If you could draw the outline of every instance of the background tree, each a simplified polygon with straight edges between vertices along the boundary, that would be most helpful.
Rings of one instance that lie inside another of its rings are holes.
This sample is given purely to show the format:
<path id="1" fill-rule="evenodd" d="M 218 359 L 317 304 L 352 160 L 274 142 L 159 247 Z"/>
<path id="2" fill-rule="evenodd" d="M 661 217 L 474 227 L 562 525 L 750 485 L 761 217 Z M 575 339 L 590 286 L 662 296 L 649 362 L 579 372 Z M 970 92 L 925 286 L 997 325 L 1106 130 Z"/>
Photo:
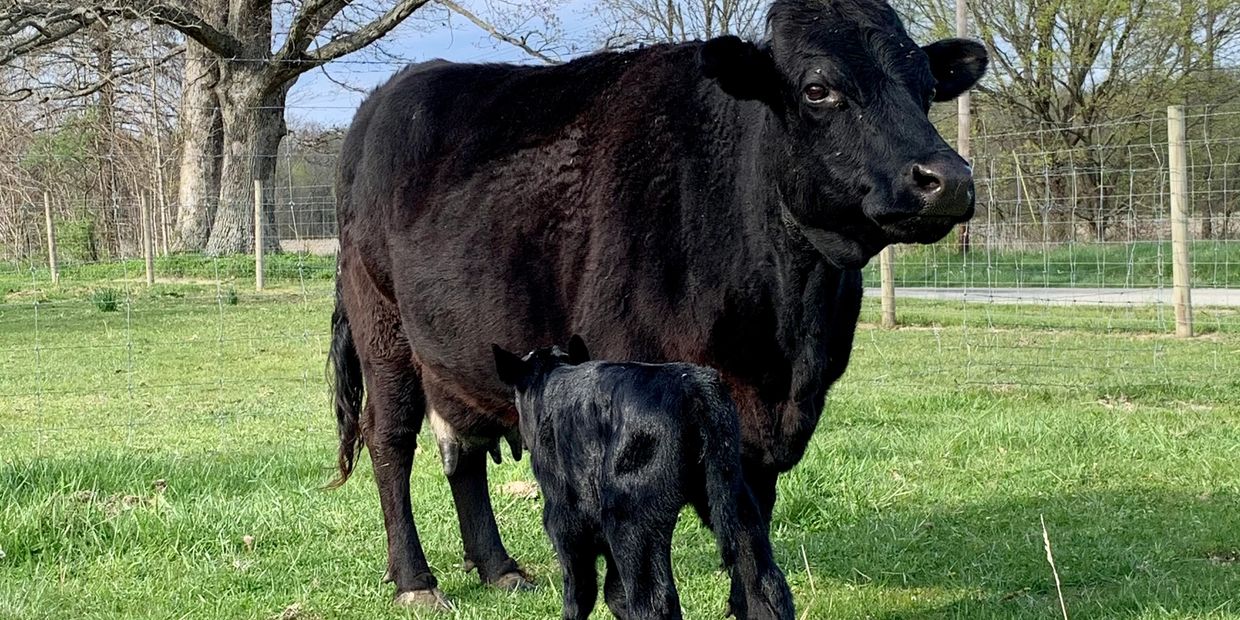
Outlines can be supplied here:
<path id="1" fill-rule="evenodd" d="M 1051 181 L 1051 195 L 1042 207 L 1046 219 L 1056 210 L 1086 223 L 1097 240 L 1105 239 L 1108 226 L 1118 214 L 1133 208 L 1115 188 L 1128 179 L 1120 177 L 1138 161 L 1122 164 L 1112 159 L 1130 154 L 1119 146 L 1147 137 L 1132 134 L 1143 127 L 1119 123 L 1189 97 L 1219 103 L 1235 97 L 1237 93 L 1201 88 L 1240 42 L 1240 4 L 1225 0 L 1206 0 L 1194 3 L 1178 0 L 978 0 L 969 5 L 975 35 L 987 43 L 992 65 L 975 101 L 979 127 L 991 134 L 1023 134 L 1027 139 L 1036 134 L 1039 143 L 978 145 L 984 148 L 1024 149 L 1043 153 L 1043 161 L 1035 163 Z M 896 0 L 897 8 L 907 16 L 910 27 L 926 38 L 953 34 L 955 3 L 951 0 Z"/>
<path id="2" fill-rule="evenodd" d="M 163 188 L 176 174 L 167 174 L 168 155 L 175 152 L 174 103 L 167 96 L 176 92 L 182 45 L 168 30 L 145 23 L 128 21 L 108 27 L 96 20 L 75 28 L 33 12 L 20 21 L 13 20 L 14 14 L 0 9 L 0 31 L 17 31 L 0 41 L 0 95 L 6 114 L 0 120 L 0 132 L 9 137 L 0 153 L 0 177 L 4 178 L 0 208 L 11 248 L 37 247 L 21 241 L 32 232 L 31 227 L 18 225 L 24 212 L 42 205 L 42 193 L 47 192 L 65 227 L 72 228 L 88 251 L 67 253 L 92 259 L 125 251 L 126 234 L 137 222 L 137 191 L 153 188 L 156 207 L 166 204 Z M 24 34 L 44 32 L 42 41 Z"/>
<path id="3" fill-rule="evenodd" d="M 0 31 L 16 35 L 0 48 L 0 60 L 27 56 L 89 31 L 107 33 L 133 21 L 154 24 L 179 33 L 186 41 L 178 119 L 182 141 L 178 196 L 178 248 L 219 254 L 247 251 L 251 242 L 253 179 L 271 183 L 278 146 L 286 131 L 284 120 L 288 92 L 302 74 L 373 44 L 430 1 L 356 2 L 349 0 L 119 0 L 110 3 L 48 2 L 19 0 L 0 12 Z M 443 10 L 452 10 L 487 29 L 492 35 L 551 61 L 542 43 L 531 43 L 528 36 L 516 37 L 500 26 L 492 26 L 463 3 L 443 2 Z M 504 10 L 518 12 L 555 5 L 555 0 L 534 0 L 505 4 Z M 273 229 L 265 237 L 275 250 L 279 240 Z"/>
<path id="4" fill-rule="evenodd" d="M 621 48 L 635 45 L 707 39 L 723 35 L 732 34 L 748 38 L 756 38 L 762 34 L 768 0 L 601 0 L 597 8 L 603 23 L 609 25 L 603 34 L 605 38 L 603 48 Z"/>

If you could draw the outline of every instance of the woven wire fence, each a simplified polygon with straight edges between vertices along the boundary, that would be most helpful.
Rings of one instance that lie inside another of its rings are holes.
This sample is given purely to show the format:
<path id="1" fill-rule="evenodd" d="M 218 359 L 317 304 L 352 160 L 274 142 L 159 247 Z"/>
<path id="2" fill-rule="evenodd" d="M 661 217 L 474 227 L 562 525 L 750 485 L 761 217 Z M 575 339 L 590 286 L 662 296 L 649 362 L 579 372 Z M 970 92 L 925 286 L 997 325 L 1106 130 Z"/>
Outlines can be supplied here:
<path id="1" fill-rule="evenodd" d="M 994 389 L 1020 387 L 1073 388 L 1107 399 L 1155 391 L 1182 397 L 1238 384 L 1240 375 L 1237 351 L 1240 317 L 1240 106 L 1189 106 L 1185 112 L 1185 156 L 1188 277 L 1194 338 L 1177 340 L 1171 198 L 1173 192 L 1167 110 L 1158 110 L 1106 125 L 984 133 L 974 138 L 973 160 L 977 190 L 977 216 L 938 245 L 895 247 L 892 269 L 897 326 L 932 329 L 946 363 L 926 370 L 895 366 L 884 380 L 947 383 Z M 880 268 L 876 259 L 865 272 L 872 297 L 879 297 Z M 878 323 L 878 308 L 872 308 L 868 319 Z"/>
<path id="2" fill-rule="evenodd" d="M 1048 389 L 1121 400 L 1141 391 L 1196 393 L 1240 383 L 1240 144 L 1240 107 L 1188 108 L 1187 164 L 1195 338 L 1174 338 L 1167 119 L 1163 109 L 1102 126 L 1069 129 L 1092 136 L 1092 144 L 1070 143 L 1063 127 L 987 133 L 983 126 L 973 142 L 978 208 L 974 221 L 936 245 L 897 247 L 894 278 L 900 330 L 880 330 L 876 290 L 869 295 L 863 312 L 858 354 L 900 360 L 899 350 L 912 342 L 935 351 L 935 364 L 887 364 L 883 373 L 850 373 L 845 380 L 990 390 Z M 0 433 L 36 450 L 54 451 L 78 433 L 138 446 L 204 435 L 226 448 L 253 422 L 279 408 L 301 410 L 299 430 L 327 440 L 331 427 L 324 373 L 337 247 L 332 180 L 334 146 L 315 152 L 283 148 L 262 200 L 270 251 L 264 255 L 265 286 L 257 291 L 253 255 L 216 256 L 176 251 L 177 209 L 174 192 L 136 180 L 125 192 L 56 191 L 55 187 L 12 188 L 0 205 L 0 401 Z M 47 221 L 56 232 L 58 281 L 51 281 Z M 879 285 L 876 264 L 866 268 L 867 287 Z"/>

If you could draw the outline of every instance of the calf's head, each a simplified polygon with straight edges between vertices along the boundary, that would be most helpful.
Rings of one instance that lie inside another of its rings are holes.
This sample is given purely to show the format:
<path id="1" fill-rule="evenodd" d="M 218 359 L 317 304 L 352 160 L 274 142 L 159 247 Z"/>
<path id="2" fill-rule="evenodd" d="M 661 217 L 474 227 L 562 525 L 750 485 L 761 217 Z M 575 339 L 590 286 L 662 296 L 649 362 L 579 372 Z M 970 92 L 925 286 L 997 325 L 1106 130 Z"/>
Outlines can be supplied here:
<path id="1" fill-rule="evenodd" d="M 950 38 L 920 48 L 911 40 L 894 11 L 882 0 L 775 0 L 768 15 L 768 41 L 758 45 L 727 36 L 706 42 L 701 49 L 701 70 L 727 94 L 738 99 L 759 101 L 769 108 L 762 158 L 787 219 L 820 252 L 839 267 L 859 267 L 886 245 L 897 242 L 931 243 L 943 237 L 954 225 L 973 217 L 974 187 L 970 167 L 940 136 L 927 117 L 931 102 L 952 100 L 973 86 L 984 73 L 988 60 L 985 48 L 977 42 Z"/>
<path id="2" fill-rule="evenodd" d="M 575 335 L 569 340 L 567 353 L 557 346 L 553 346 L 536 349 L 522 357 L 508 351 L 493 343 L 492 347 L 497 373 L 504 384 L 514 389 L 517 396 L 517 406 L 520 413 L 522 406 L 522 397 L 551 371 L 560 366 L 580 364 L 590 360 L 590 356 L 584 341 L 580 336 Z"/>

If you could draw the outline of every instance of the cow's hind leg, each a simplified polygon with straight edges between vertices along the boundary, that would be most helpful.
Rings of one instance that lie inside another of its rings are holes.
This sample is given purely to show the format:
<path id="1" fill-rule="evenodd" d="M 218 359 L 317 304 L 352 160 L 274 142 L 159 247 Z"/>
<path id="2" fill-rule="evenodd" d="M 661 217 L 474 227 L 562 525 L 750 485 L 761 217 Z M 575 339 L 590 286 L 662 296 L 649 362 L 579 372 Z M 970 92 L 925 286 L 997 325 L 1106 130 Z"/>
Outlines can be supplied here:
<path id="1" fill-rule="evenodd" d="M 426 411 L 426 399 L 396 307 L 364 280 L 347 279 L 342 282 L 349 314 L 353 340 L 357 349 L 367 396 L 361 423 L 363 441 L 369 452 L 378 489 L 388 546 L 387 579 L 396 584 L 396 602 L 425 604 L 437 607 L 447 606 L 426 560 L 413 517 L 410 494 L 410 476 L 417 438 Z M 351 272 L 345 269 L 340 277 L 347 277 Z"/>
<path id="2" fill-rule="evenodd" d="M 489 492 L 487 473 L 486 451 L 481 448 L 460 454 L 457 468 L 448 477 L 457 513 L 464 550 L 465 566 L 467 570 L 476 567 L 483 582 L 507 590 L 528 588 L 532 586 L 529 579 L 508 553 L 502 542 L 498 529 Z"/>
<path id="3" fill-rule="evenodd" d="M 401 365 L 363 364 L 367 379 L 368 397 L 366 408 L 365 442 L 369 451 L 378 488 L 388 544 L 388 579 L 396 584 L 396 602 L 403 604 L 422 604 L 437 607 L 448 607 L 448 602 L 437 588 L 437 581 L 430 569 L 421 544 L 412 512 L 410 492 L 410 476 L 418 432 L 425 407 L 425 399 L 408 359 Z"/>
<path id="4" fill-rule="evenodd" d="M 464 550 L 464 566 L 467 571 L 477 569 L 483 582 L 505 590 L 532 588 L 530 580 L 508 553 L 503 544 L 498 529 L 489 492 L 487 476 L 487 452 L 495 440 L 459 435 L 456 427 L 474 414 L 469 408 L 452 397 L 433 380 L 426 383 L 431 411 L 431 423 L 444 460 L 444 467 L 453 496 Z"/>
<path id="5" fill-rule="evenodd" d="M 768 528 L 770 523 L 776 501 L 776 485 L 779 473 L 775 470 L 752 462 L 746 462 L 743 467 L 744 477 L 756 500 L 762 517 L 765 521 Z"/>

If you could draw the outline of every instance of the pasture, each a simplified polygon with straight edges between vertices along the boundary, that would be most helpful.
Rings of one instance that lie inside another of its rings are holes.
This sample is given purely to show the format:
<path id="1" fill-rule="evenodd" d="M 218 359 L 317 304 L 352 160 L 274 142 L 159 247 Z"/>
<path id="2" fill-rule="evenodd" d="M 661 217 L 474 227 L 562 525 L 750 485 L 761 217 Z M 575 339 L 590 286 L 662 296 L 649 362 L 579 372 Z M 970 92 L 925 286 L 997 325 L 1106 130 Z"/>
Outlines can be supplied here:
<path id="1" fill-rule="evenodd" d="M 1082 618 L 1240 618 L 1240 322 L 1233 311 L 1201 311 L 1202 336 L 1182 341 L 1166 335 L 1169 308 L 1056 308 L 901 301 L 902 329 L 877 330 L 878 307 L 867 299 L 851 367 L 834 390 L 806 459 L 780 482 L 773 531 L 774 548 L 804 618 L 1059 618 L 1056 585 L 1043 546 L 1044 517 L 1069 614 Z M 380 583 L 385 555 L 380 512 L 368 461 L 339 491 L 319 490 L 332 477 L 336 444 L 324 376 L 331 282 L 324 260 L 285 255 L 273 260 L 267 293 L 253 293 L 244 262 L 167 258 L 161 272 L 178 278 L 146 289 L 139 263 L 66 268 L 60 288 L 48 285 L 38 271 L 9 269 L 0 279 L 0 618 L 400 618 L 420 615 L 390 606 L 391 586 Z M 459 570 L 461 551 L 450 496 L 428 433 L 413 470 L 414 506 L 429 560 L 459 611 L 434 617 L 533 619 L 559 615 L 558 568 L 540 525 L 540 502 L 500 487 L 532 478 L 527 461 L 490 468 L 499 525 L 509 549 L 538 580 L 536 592 L 511 594 L 490 590 Z M 710 534 L 686 511 L 673 549 L 686 618 L 721 618 L 728 588 Z M 115 311 L 101 311 L 99 290 L 114 290 Z"/>

